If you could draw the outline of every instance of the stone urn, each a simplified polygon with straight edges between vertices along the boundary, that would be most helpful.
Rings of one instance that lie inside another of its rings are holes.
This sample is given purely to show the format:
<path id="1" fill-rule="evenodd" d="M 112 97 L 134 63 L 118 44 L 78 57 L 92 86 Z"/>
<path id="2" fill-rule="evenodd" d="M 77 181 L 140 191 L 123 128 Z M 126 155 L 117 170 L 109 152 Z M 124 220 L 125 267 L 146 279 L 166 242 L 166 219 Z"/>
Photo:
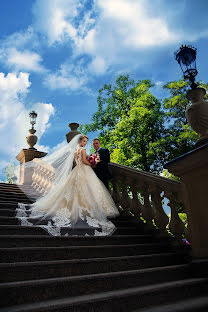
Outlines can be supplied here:
<path id="1" fill-rule="evenodd" d="M 38 139 L 36 135 L 34 134 L 36 131 L 35 129 L 31 129 L 29 130 L 30 134 L 26 137 L 28 145 L 29 145 L 29 149 L 32 150 L 36 150 L 34 147 L 34 146 L 37 142 Z"/>
<path id="2" fill-rule="evenodd" d="M 71 123 L 70 122 L 69 127 L 71 130 L 72 131 L 69 131 L 66 135 L 67 142 L 69 143 L 73 138 L 75 136 L 78 134 L 82 134 L 77 130 L 79 126 L 79 124 L 77 123 Z"/>
<path id="3" fill-rule="evenodd" d="M 204 100 L 204 97 L 206 93 L 206 90 L 202 88 L 195 88 L 197 89 L 189 90 L 187 94 L 187 99 L 191 101 L 192 105 L 188 107 L 185 114 L 188 121 L 193 130 L 197 132 L 200 136 L 200 139 L 197 141 L 195 146 L 197 147 L 202 145 L 208 143 L 208 102 Z"/>

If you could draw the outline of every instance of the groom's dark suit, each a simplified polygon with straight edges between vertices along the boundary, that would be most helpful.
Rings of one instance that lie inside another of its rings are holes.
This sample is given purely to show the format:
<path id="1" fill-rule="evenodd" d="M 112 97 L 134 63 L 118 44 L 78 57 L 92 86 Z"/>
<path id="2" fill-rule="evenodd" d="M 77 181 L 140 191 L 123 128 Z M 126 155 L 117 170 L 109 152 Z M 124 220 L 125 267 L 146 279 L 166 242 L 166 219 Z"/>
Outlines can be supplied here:
<path id="1" fill-rule="evenodd" d="M 98 163 L 94 169 L 94 171 L 99 179 L 102 181 L 107 188 L 108 190 L 108 181 L 111 177 L 111 174 L 109 169 L 108 164 L 110 161 L 110 154 L 108 149 L 101 148 L 98 152 L 100 156 L 101 161 Z"/>

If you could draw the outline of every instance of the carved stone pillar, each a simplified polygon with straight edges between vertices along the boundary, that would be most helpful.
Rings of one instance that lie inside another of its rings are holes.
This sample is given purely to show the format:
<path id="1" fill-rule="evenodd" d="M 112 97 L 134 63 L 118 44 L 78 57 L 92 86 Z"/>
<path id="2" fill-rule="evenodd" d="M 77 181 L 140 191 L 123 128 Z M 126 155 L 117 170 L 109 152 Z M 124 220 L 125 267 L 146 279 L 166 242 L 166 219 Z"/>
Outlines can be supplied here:
<path id="1" fill-rule="evenodd" d="M 16 157 L 17 160 L 22 164 L 32 160 L 35 158 L 41 158 L 47 155 L 47 153 L 38 151 L 34 149 L 22 149 L 18 155 Z M 18 183 L 21 184 L 31 184 L 32 182 L 32 174 L 33 174 L 32 170 L 27 168 L 27 169 L 22 166 L 20 166 L 19 179 Z"/>
<path id="2" fill-rule="evenodd" d="M 69 131 L 66 135 L 67 143 L 69 143 L 73 138 L 75 136 L 78 134 L 82 134 L 77 130 L 79 126 L 79 124 L 77 123 L 70 123 L 69 126 L 71 130 L 72 131 Z"/>
<path id="3" fill-rule="evenodd" d="M 192 253 L 193 257 L 198 258 L 208 258 L 208 189 L 208 144 L 206 144 L 186 154 L 181 156 L 165 165 L 168 171 L 179 177 L 180 177 L 182 183 L 184 184 L 186 193 L 186 202 L 185 204 L 191 238 L 192 249 Z"/>

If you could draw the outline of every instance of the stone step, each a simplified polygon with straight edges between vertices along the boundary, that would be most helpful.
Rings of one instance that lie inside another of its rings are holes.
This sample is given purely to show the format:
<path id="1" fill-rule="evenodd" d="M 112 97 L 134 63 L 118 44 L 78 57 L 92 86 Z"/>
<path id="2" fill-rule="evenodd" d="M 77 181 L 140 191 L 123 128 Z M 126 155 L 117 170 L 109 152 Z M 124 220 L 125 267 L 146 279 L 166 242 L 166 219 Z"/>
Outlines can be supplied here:
<path id="1" fill-rule="evenodd" d="M 184 253 L 179 254 L 173 253 L 164 253 L 160 254 L 156 254 L 133 256 L 112 257 L 100 258 L 64 260 L 46 261 L 27 262 L 5 263 L 0 263 L 0 282 L 8 282 L 28 280 L 33 280 L 47 278 L 51 278 L 82 275 L 86 275 L 100 273 L 114 272 L 118 271 L 135 270 L 154 267 L 158 267 L 182 264 L 188 263 L 187 255 Z"/>
<path id="2" fill-rule="evenodd" d="M 18 225 L 19 223 L 19 222 L 18 218 L 12 217 L 0 216 L 0 225 Z M 116 220 L 117 219 L 113 220 L 113 222 L 116 227 L 136 227 L 137 225 L 137 224 L 130 222 L 132 221 Z M 140 227 L 143 225 L 138 224 L 138 227 Z M 40 219 L 36 219 L 37 222 L 41 220 Z M 32 219 L 34 223 L 35 221 L 35 219 L 34 218 Z M 30 221 L 30 219 L 28 220 Z"/>
<path id="3" fill-rule="evenodd" d="M 20 190 L 10 189 L 1 189 L 0 187 L 0 196 L 5 195 L 15 196 L 16 195 L 18 197 L 22 197 L 20 196 L 27 197 L 25 193 Z"/>
<path id="4" fill-rule="evenodd" d="M 0 312 L 47 312 L 92 312 L 129 312 L 136 309 L 140 309 L 168 303 L 173 303 L 179 300 L 187 299 L 196 297 L 206 295 L 208 290 L 208 279 L 202 278 L 200 279 L 188 279 L 157 284 L 112 291 L 104 292 L 82 296 L 78 296 L 71 298 L 69 297 L 44 301 L 39 301 L 35 303 L 31 303 L 7 307 L 0 309 Z"/>
<path id="5" fill-rule="evenodd" d="M 0 262 L 3 263 L 34 261 L 60 260 L 64 260 L 89 258 L 116 257 L 125 256 L 142 255 L 146 254 L 171 252 L 170 245 L 165 243 L 157 243 L 153 244 L 140 244 L 114 245 L 92 246 L 84 246 L 44 247 L 32 247 L 10 248 L 0 248 Z"/>
<path id="6" fill-rule="evenodd" d="M 8 209 L 13 210 L 15 211 L 18 206 L 18 202 L 10 201 L 0 201 L 0 212 L 2 208 L 3 209 Z M 26 204 L 31 204 L 25 201 L 23 202 Z"/>
<path id="7" fill-rule="evenodd" d="M 8 189 L 6 190 L 13 189 L 19 189 L 20 191 L 20 188 L 15 184 L 0 183 L 0 188 L 3 189 Z"/>
<path id="8" fill-rule="evenodd" d="M 0 187 L 0 193 L 3 194 L 8 194 L 12 193 L 11 194 L 13 193 L 19 195 L 25 195 L 25 194 L 21 189 L 17 188 L 12 188 Z"/>
<path id="9" fill-rule="evenodd" d="M 0 225 L 0 235 L 43 235 L 47 233 L 46 230 L 43 229 L 39 226 L 32 226 L 12 225 Z M 136 227 L 118 227 L 113 234 L 116 235 L 135 235 L 143 233 L 143 230 Z M 65 227 L 61 228 L 71 235 L 77 235 L 82 232 L 84 236 L 86 232 L 86 229 L 76 229 L 64 228 Z"/>
<path id="10" fill-rule="evenodd" d="M 166 241 L 167 243 L 168 238 L 157 238 L 151 235 L 123 235 L 103 236 L 99 237 L 95 236 L 75 236 L 77 237 L 71 236 L 64 236 L 56 237 L 58 236 L 40 235 L 24 235 L 24 239 L 22 235 L 0 235 L 0 247 L 10 248 L 11 247 L 46 247 L 44 246 L 51 247 L 60 246 L 93 245 L 106 245 L 113 244 L 120 245 L 124 244 L 145 243 L 162 242 Z"/>
<path id="11" fill-rule="evenodd" d="M 0 216 L 3 217 L 1 216 L 10 217 L 14 217 L 16 213 L 14 209 L 1 209 L 1 206 L 0 208 Z"/>
<path id="12" fill-rule="evenodd" d="M 131 312 L 207 312 L 208 310 L 208 296 L 203 296 L 205 297 L 200 297 L 187 299 L 181 300 L 176 303 L 167 304 L 163 305 L 156 306 L 148 308 L 141 309 L 137 309 Z"/>
<path id="13" fill-rule="evenodd" d="M 5 195 L 0 196 L 0 203 L 5 202 L 5 203 L 9 201 L 9 202 L 20 203 L 30 203 L 32 202 L 29 198 L 21 196 L 17 197 L 19 196 L 10 196 L 9 193 L 7 197 L 6 195 L 4 196 Z"/>
<path id="14" fill-rule="evenodd" d="M 35 226 L 30 226 L 12 225 L 0 225 L 0 235 L 43 235 L 47 233 L 45 230 L 39 227 Z"/>
<path id="15" fill-rule="evenodd" d="M 0 202 L 0 216 L 3 216 L 14 217 L 16 213 L 15 211 L 17 207 L 17 205 L 16 203 L 8 204 L 6 201 L 5 207 L 2 207 Z M 115 218 L 109 218 L 109 221 L 110 219 L 113 223 L 115 220 L 118 221 L 122 221 L 127 222 L 127 221 L 132 223 L 135 224 L 135 222 L 133 218 L 131 217 L 126 217 L 119 215 L 121 216 L 116 217 L 116 220 Z M 136 225 L 144 225 L 144 223 L 140 221 L 136 222 Z"/>
<path id="16" fill-rule="evenodd" d="M 174 281 L 188 278 L 189 273 L 189 269 L 187 265 L 177 265 L 179 266 L 174 266 L 125 271 L 112 272 L 78 276 L 46 279 L 30 281 L 3 283 L 0 286 L 0 291 L 2 295 L 2 299 L 0 302 L 0 306 L 20 304 L 30 302 L 34 302 L 53 299 L 57 298 L 72 297 L 102 292 L 141 286 L 165 282 Z"/>

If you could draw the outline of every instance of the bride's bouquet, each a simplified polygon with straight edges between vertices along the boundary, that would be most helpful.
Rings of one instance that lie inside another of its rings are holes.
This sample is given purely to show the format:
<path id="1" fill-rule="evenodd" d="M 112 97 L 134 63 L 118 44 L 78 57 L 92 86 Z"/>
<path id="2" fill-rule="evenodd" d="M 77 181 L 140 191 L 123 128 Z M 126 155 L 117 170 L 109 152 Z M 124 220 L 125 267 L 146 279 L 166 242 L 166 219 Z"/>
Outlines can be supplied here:
<path id="1" fill-rule="evenodd" d="M 100 162 L 100 158 L 99 154 L 95 153 L 92 153 L 92 154 L 88 156 L 88 161 L 94 166 L 95 166 Z"/>

